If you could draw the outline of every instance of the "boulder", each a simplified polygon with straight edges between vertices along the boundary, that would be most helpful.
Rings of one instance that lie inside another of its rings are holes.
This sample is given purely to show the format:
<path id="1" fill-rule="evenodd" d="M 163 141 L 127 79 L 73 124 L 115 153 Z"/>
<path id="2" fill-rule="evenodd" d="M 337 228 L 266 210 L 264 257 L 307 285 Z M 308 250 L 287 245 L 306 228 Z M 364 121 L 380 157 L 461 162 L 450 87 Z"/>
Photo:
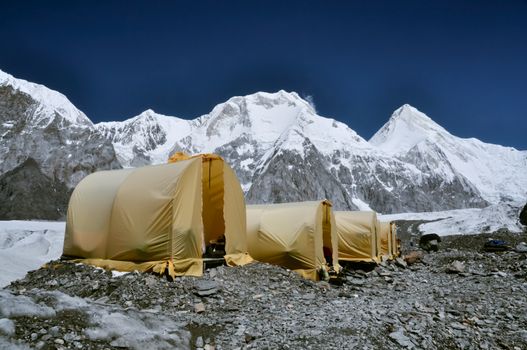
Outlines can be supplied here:
<path id="1" fill-rule="evenodd" d="M 419 251 L 411 251 L 404 257 L 404 261 L 405 261 L 407 265 L 412 265 L 422 261 L 423 256 L 423 252 Z"/>
<path id="2" fill-rule="evenodd" d="M 519 253 L 527 253 L 527 244 L 525 242 L 521 242 L 515 247 L 515 251 Z"/>
<path id="3" fill-rule="evenodd" d="M 527 226 L 527 202 L 526 204 L 521 211 L 519 216 L 520 222 L 523 225 Z"/>
<path id="4" fill-rule="evenodd" d="M 439 242 L 441 242 L 441 239 L 437 234 L 433 233 L 431 234 L 426 234 L 420 237 L 419 244 L 420 248 L 428 252 L 434 251 L 438 251 L 439 249 Z"/>
<path id="5" fill-rule="evenodd" d="M 455 274 L 463 273 L 465 269 L 465 266 L 463 262 L 456 260 L 451 263 L 451 264 L 447 266 L 446 271 L 448 273 L 457 273 Z"/>

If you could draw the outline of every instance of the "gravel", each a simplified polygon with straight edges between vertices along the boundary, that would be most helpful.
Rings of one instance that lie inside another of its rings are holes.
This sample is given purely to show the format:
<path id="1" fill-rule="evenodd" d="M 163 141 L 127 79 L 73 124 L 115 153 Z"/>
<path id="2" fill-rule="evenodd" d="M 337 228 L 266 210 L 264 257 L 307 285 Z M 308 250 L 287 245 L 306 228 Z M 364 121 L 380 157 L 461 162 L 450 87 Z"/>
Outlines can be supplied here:
<path id="1" fill-rule="evenodd" d="M 272 265 L 256 263 L 241 267 L 219 267 L 207 270 L 202 278 L 182 277 L 172 282 L 154 275 L 137 273 L 117 274 L 89 266 L 61 261 L 54 261 L 13 283 L 1 292 L 9 294 L 9 303 L 25 305 L 25 313 L 0 301 L 1 338 L 13 345 L 47 349 L 115 349 L 134 346 L 129 333 L 107 330 L 111 323 L 102 323 L 96 317 L 114 318 L 122 328 L 140 319 L 140 327 L 148 328 L 148 348 L 176 348 L 205 349 L 340 349 L 344 348 L 379 349 L 527 349 L 527 254 L 514 252 L 481 253 L 482 242 L 488 237 L 444 237 L 438 252 L 425 253 L 419 263 L 388 262 L 371 269 L 345 270 L 342 286 L 306 280 L 291 271 Z M 527 240 L 526 233 L 504 237 L 515 243 Z M 464 267 L 455 273 L 447 273 L 452 265 Z"/>

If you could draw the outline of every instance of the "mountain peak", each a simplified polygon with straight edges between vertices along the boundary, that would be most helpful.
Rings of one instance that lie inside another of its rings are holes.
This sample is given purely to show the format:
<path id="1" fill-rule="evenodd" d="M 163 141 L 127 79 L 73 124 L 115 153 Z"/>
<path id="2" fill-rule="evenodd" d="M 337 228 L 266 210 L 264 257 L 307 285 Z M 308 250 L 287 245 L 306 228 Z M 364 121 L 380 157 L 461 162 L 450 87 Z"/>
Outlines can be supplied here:
<path id="1" fill-rule="evenodd" d="M 376 146 L 389 154 L 393 154 L 407 151 L 420 142 L 427 139 L 433 140 L 439 135 L 451 135 L 442 127 L 425 114 L 420 111 L 416 108 L 408 104 L 404 104 L 393 112 L 392 116 L 384 126 L 375 133 L 369 141 L 372 145 Z"/>
<path id="2" fill-rule="evenodd" d="M 62 94 L 43 85 L 38 84 L 26 81 L 26 80 L 16 78 L 11 75 L 0 70 L 0 86 L 10 86 L 15 90 L 28 95 L 41 106 L 40 110 L 42 115 L 51 118 L 57 113 L 65 119 L 74 124 L 79 124 L 85 126 L 92 126 L 93 124 L 84 113 L 79 110 Z"/>
<path id="3" fill-rule="evenodd" d="M 414 107 L 409 104 L 404 104 L 393 112 L 392 116 L 391 116 L 390 120 L 394 120 L 401 119 L 408 121 L 417 122 L 421 121 L 424 122 L 430 122 L 436 124 L 431 118 Z"/>

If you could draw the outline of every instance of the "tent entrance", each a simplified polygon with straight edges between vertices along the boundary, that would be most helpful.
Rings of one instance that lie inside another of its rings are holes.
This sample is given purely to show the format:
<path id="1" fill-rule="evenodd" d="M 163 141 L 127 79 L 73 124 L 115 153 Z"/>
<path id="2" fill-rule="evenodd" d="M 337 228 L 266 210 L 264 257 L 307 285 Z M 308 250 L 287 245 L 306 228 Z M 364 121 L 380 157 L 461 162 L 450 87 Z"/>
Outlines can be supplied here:
<path id="1" fill-rule="evenodd" d="M 328 265 L 332 266 L 333 262 L 333 249 L 331 233 L 332 224 L 331 219 L 331 204 L 327 201 L 323 201 L 323 221 L 322 225 L 323 235 L 323 249 L 325 260 Z"/>
<path id="2" fill-rule="evenodd" d="M 202 162 L 202 213 L 204 241 L 206 249 L 206 256 L 212 258 L 219 257 L 223 258 L 225 254 L 225 230 L 224 207 L 224 164 L 222 158 L 203 157 Z"/>

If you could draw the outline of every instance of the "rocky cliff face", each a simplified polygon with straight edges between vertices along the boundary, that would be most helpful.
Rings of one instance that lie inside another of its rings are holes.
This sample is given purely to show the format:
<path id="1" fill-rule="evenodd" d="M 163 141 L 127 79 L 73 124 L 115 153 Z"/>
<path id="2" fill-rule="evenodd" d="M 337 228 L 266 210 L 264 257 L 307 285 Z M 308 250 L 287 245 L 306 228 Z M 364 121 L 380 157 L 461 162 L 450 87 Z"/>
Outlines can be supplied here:
<path id="1" fill-rule="evenodd" d="M 16 79 L 2 72 L 0 80 L 0 175 L 15 168 L 29 157 L 34 159 L 44 175 L 71 188 L 89 173 L 95 170 L 163 163 L 173 152 L 202 153 L 218 153 L 234 168 L 250 203 L 269 203 L 329 198 L 337 209 L 371 209 L 384 213 L 433 211 L 484 206 L 504 200 L 518 201 L 527 198 L 527 152 L 485 143 L 478 140 L 457 138 L 413 107 L 406 105 L 396 110 L 390 119 L 369 142 L 343 123 L 318 115 L 312 106 L 293 92 L 259 93 L 234 97 L 218 105 L 209 113 L 193 120 L 187 120 L 158 114 L 151 110 L 125 121 L 94 124 L 62 95 L 42 86 Z"/>
<path id="2" fill-rule="evenodd" d="M 67 205 L 71 191 L 63 182 L 48 177 L 42 173 L 38 164 L 33 158 L 28 159 L 13 169 L 0 176 L 0 213 L 0 220 L 23 220 L 38 219 L 57 220 L 64 219 L 67 209 Z"/>
<path id="3" fill-rule="evenodd" d="M 84 177 L 95 170 L 120 168 L 112 143 L 99 132 L 85 115 L 74 107 L 64 96 L 43 86 L 20 80 L 0 71 L 0 175 L 17 168 L 29 158 L 33 159 L 41 173 L 58 186 L 64 186 L 70 190 Z M 34 186 L 39 179 L 28 177 L 25 184 L 20 181 L 17 186 Z M 51 206 L 60 211 L 67 205 L 67 199 L 57 207 Z"/>

